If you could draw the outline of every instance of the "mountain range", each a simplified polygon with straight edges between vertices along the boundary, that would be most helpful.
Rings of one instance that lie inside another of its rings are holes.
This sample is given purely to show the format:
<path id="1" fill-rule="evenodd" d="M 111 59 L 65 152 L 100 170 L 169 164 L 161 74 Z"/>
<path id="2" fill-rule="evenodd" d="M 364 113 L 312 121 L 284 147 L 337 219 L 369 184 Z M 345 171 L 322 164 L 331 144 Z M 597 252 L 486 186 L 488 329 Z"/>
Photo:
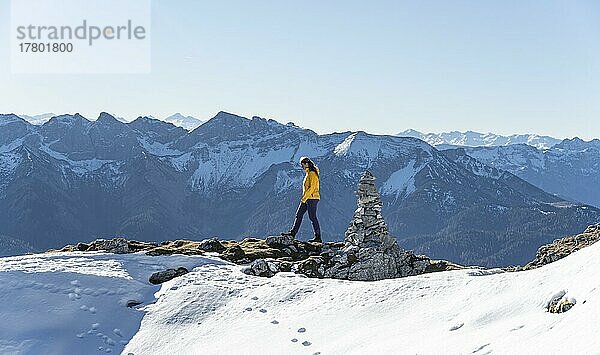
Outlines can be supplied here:
<path id="1" fill-rule="evenodd" d="M 181 127 L 189 131 L 194 129 L 201 125 L 203 121 L 191 116 L 185 116 L 180 113 L 176 113 L 160 120 L 170 123 L 176 126 Z M 51 113 L 44 113 L 46 114 L 34 115 L 32 116 L 23 114 L 17 115 L 21 118 L 30 123 L 34 125 L 41 125 L 47 122 L 53 117 L 58 115 Z M 129 121 L 123 118 L 114 116 L 116 119 L 124 123 L 128 123 Z M 148 117 L 155 118 L 150 116 Z"/>
<path id="2" fill-rule="evenodd" d="M 526 144 L 539 149 L 547 149 L 559 143 L 561 140 L 548 136 L 542 136 L 534 134 L 516 134 L 505 136 L 492 133 L 482 133 L 470 131 L 463 132 L 455 131 L 439 133 L 422 133 L 413 129 L 409 129 L 398 134 L 398 136 L 405 137 L 413 137 L 418 138 L 428 143 L 433 146 L 439 147 L 460 146 L 478 147 L 483 146 L 487 147 L 500 146 L 504 146 L 516 144 Z"/>
<path id="3" fill-rule="evenodd" d="M 578 138 L 564 140 L 548 149 L 542 150 L 523 144 L 498 147 L 466 147 L 462 148 L 466 154 L 489 166 L 510 172 L 522 179 L 548 192 L 569 200 L 600 207 L 600 140 L 584 141 Z"/>
<path id="4" fill-rule="evenodd" d="M 190 132 L 172 124 L 146 117 L 125 124 L 106 112 L 93 122 L 78 114 L 55 116 L 40 126 L 33 125 L 15 115 L 0 115 L 0 234 L 39 249 L 58 247 L 70 243 L 120 235 L 133 239 L 156 241 L 171 239 L 201 239 L 215 235 L 235 239 L 276 234 L 289 228 L 298 203 L 304 173 L 297 163 L 300 156 L 311 156 L 322 170 L 319 215 L 325 240 L 342 240 L 356 204 L 354 190 L 363 170 L 370 169 L 376 177 L 384 205 L 383 212 L 391 232 L 403 247 L 459 263 L 495 266 L 523 263 L 531 259 L 539 246 L 600 221 L 600 209 L 548 193 L 508 171 L 485 163 L 463 151 L 441 151 L 416 138 L 367 134 L 363 132 L 345 132 L 319 135 L 310 130 L 258 117 L 250 119 L 220 111 L 216 116 Z M 305 222 L 299 238 L 309 237 L 309 222 Z"/>

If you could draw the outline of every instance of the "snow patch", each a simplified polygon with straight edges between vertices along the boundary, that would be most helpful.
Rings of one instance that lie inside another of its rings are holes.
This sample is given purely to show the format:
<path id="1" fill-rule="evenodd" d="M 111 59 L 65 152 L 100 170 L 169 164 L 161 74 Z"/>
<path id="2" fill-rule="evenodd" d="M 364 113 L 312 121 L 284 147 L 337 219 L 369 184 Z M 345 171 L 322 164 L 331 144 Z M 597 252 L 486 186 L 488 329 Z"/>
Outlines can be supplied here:
<path id="1" fill-rule="evenodd" d="M 188 164 L 194 159 L 192 153 L 188 152 L 177 157 L 173 157 L 169 158 L 169 161 L 174 168 L 178 171 L 180 172 L 187 171 L 188 167 Z"/>
<path id="2" fill-rule="evenodd" d="M 390 176 L 383 185 L 381 189 L 381 195 L 387 195 L 396 194 L 396 200 L 400 197 L 407 197 L 416 190 L 415 183 L 415 177 L 421 170 L 424 166 L 419 166 L 415 167 L 416 163 L 416 160 L 410 160 L 405 167 L 391 174 Z"/>
<path id="3" fill-rule="evenodd" d="M 343 142 L 336 146 L 334 150 L 334 154 L 340 156 L 350 155 L 357 156 L 365 158 L 376 158 L 381 148 L 382 143 L 380 139 L 374 140 L 365 139 L 364 134 L 360 134 L 360 132 L 356 132 L 349 135 Z"/>
<path id="4" fill-rule="evenodd" d="M 173 149 L 169 147 L 170 143 L 166 144 L 161 143 L 156 141 L 150 142 L 145 138 L 138 138 L 139 143 L 141 144 L 143 148 L 147 150 L 151 154 L 161 157 L 166 156 L 181 155 L 182 153 L 181 151 Z"/>
<path id="5" fill-rule="evenodd" d="M 280 149 L 271 149 L 266 151 L 255 147 L 250 147 L 240 150 L 230 144 L 224 143 L 219 145 L 214 152 L 216 156 L 204 161 L 200 161 L 198 167 L 194 172 L 191 178 L 191 186 L 193 190 L 202 191 L 209 189 L 212 186 L 226 186 L 232 188 L 243 188 L 252 186 L 260 176 L 268 170 L 272 165 L 286 162 L 290 162 L 296 153 L 294 147 L 284 147 Z"/>
<path id="6" fill-rule="evenodd" d="M 104 164 L 111 163 L 115 163 L 115 160 L 102 160 L 97 158 L 86 160 L 77 160 L 77 161 L 69 159 L 61 153 L 57 152 L 53 150 L 49 147 L 52 143 L 47 144 L 42 144 L 39 149 L 52 157 L 58 160 L 63 161 L 70 165 L 71 170 L 80 176 L 97 170 L 101 168 Z"/>

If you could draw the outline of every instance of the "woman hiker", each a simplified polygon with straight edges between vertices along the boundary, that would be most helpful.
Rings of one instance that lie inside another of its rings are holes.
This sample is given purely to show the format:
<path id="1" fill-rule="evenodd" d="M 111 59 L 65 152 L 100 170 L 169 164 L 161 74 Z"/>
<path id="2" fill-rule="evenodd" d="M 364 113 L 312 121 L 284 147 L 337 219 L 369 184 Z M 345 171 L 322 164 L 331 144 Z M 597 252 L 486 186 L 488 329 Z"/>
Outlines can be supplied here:
<path id="1" fill-rule="evenodd" d="M 303 194 L 295 216 L 295 220 L 292 229 L 288 232 L 281 233 L 281 235 L 295 237 L 300 227 L 304 215 L 307 211 L 314 230 L 314 238 L 308 241 L 313 242 L 322 243 L 319 223 L 317 217 L 317 205 L 320 199 L 319 188 L 319 170 L 311 159 L 307 157 L 300 157 L 300 163 L 306 174 L 303 183 Z"/>

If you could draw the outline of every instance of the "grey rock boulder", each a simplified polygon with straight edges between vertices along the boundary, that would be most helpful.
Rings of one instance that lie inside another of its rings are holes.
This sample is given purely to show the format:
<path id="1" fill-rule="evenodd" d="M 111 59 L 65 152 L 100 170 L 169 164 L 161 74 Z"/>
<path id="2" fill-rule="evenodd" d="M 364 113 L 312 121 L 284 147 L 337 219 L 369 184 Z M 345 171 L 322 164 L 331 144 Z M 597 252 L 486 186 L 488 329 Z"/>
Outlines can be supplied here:
<path id="1" fill-rule="evenodd" d="M 209 252 L 215 252 L 220 253 L 224 251 L 225 251 L 226 247 L 216 238 L 210 238 L 212 239 L 207 239 L 200 242 L 199 247 L 201 250 Z"/>
<path id="2" fill-rule="evenodd" d="M 168 269 L 164 271 L 157 272 L 152 274 L 149 279 L 149 282 L 153 284 L 160 284 L 186 274 L 189 272 L 185 267 L 180 267 L 176 269 Z"/>
<path id="3" fill-rule="evenodd" d="M 121 254 L 125 254 L 131 252 L 129 248 L 129 243 L 127 239 L 119 237 L 120 238 L 116 238 L 109 240 L 99 239 L 95 241 L 96 248 L 99 250 L 103 250 L 110 253 Z"/>
<path id="4" fill-rule="evenodd" d="M 294 244 L 295 238 L 291 236 L 270 236 L 266 238 L 266 243 L 270 246 L 293 246 Z"/>

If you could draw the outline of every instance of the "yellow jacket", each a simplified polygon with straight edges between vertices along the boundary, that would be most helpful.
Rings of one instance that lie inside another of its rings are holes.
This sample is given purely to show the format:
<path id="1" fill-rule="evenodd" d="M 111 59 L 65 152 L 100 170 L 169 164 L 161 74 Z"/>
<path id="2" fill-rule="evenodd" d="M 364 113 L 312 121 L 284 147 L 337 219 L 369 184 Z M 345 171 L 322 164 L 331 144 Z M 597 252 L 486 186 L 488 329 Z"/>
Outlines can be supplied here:
<path id="1" fill-rule="evenodd" d="M 303 195 L 300 202 L 305 203 L 309 199 L 320 199 L 319 188 L 319 175 L 313 171 L 308 170 L 310 169 L 305 169 L 306 173 L 303 183 Z M 315 169 L 319 172 L 318 168 Z"/>

